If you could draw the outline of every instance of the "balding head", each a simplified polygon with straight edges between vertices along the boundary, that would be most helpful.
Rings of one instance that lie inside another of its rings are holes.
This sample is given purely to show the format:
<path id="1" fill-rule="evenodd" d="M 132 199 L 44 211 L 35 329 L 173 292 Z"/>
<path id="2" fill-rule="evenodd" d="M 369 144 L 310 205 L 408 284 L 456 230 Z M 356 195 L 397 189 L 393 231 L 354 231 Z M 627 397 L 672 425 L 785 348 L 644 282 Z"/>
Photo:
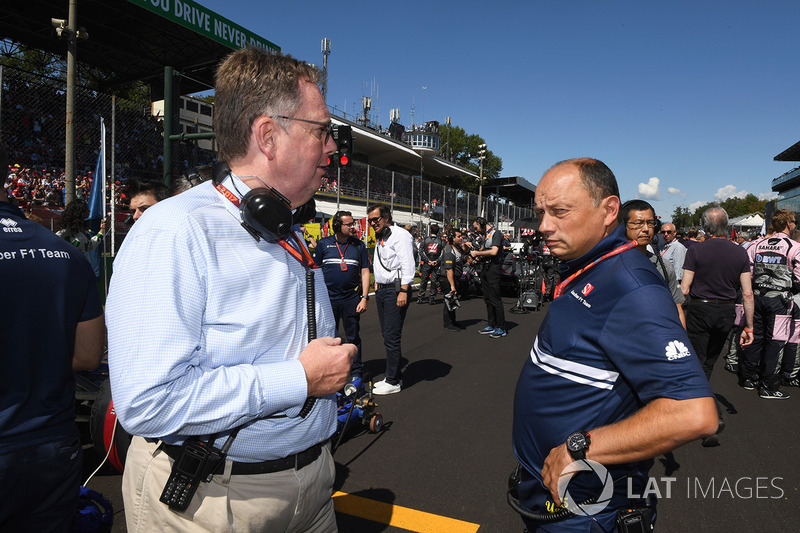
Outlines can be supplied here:
<path id="1" fill-rule="evenodd" d="M 727 212 L 722 207 L 713 207 L 706 210 L 701 217 L 701 224 L 707 236 L 718 237 L 725 237 L 727 232 L 728 218 Z"/>
<path id="2" fill-rule="evenodd" d="M 673 223 L 664 223 L 661 228 L 661 232 L 665 239 L 667 243 L 671 243 L 675 239 L 676 235 L 676 229 Z"/>

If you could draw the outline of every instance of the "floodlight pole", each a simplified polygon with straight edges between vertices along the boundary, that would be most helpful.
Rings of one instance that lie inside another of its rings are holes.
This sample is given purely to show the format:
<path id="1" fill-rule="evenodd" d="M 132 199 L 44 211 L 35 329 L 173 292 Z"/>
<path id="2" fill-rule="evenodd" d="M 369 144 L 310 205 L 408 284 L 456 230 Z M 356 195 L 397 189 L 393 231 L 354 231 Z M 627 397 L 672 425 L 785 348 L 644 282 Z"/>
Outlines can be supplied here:
<path id="1" fill-rule="evenodd" d="M 65 206 L 74 200 L 76 195 L 76 182 L 74 140 L 75 133 L 74 122 L 75 92 L 75 78 L 77 47 L 77 0 L 69 0 L 67 43 L 67 72 L 66 95 L 66 112 L 65 165 Z"/>
<path id="2" fill-rule="evenodd" d="M 479 180 L 479 186 L 478 209 L 478 216 L 481 217 L 483 216 L 482 209 L 482 195 L 483 173 L 483 162 L 485 158 L 486 148 L 486 144 L 482 144 L 478 146 L 479 150 L 480 169 Z"/>
<path id="3" fill-rule="evenodd" d="M 162 169 L 163 181 L 167 186 L 171 186 L 173 175 L 173 141 L 172 137 L 173 131 L 173 116 L 175 103 L 173 98 L 174 92 L 174 77 L 176 73 L 175 69 L 170 66 L 164 66 L 164 106 L 163 127 L 164 131 L 163 140 L 163 167 Z"/>
<path id="4" fill-rule="evenodd" d="M 323 55 L 322 89 L 323 100 L 327 103 L 327 91 L 328 69 L 327 65 L 328 63 L 328 57 L 331 52 L 331 42 L 328 38 L 324 38 L 321 43 L 321 51 Z"/>

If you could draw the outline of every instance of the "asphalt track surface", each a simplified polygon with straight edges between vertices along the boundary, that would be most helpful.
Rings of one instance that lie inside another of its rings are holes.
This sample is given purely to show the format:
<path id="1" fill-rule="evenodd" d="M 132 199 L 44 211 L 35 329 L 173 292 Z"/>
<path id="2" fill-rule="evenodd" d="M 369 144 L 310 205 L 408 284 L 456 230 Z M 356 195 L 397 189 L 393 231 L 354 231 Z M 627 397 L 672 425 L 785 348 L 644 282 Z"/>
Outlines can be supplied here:
<path id="1" fill-rule="evenodd" d="M 508 476 L 515 464 L 511 446 L 512 402 L 516 381 L 547 308 L 527 314 L 505 314 L 510 334 L 497 340 L 477 334 L 485 324 L 485 305 L 480 298 L 464 301 L 457 317 L 466 330 L 452 333 L 441 328 L 442 305 L 411 305 L 403 332 L 403 392 L 377 398 L 385 426 L 379 434 L 351 431 L 334 455 L 337 469 L 336 490 L 362 499 L 337 495 L 337 518 L 341 532 L 522 532 L 522 522 L 504 500 Z M 712 387 L 726 410 L 720 447 L 705 448 L 695 441 L 657 459 L 651 474 L 651 490 L 659 497 L 657 532 L 694 532 L 797 531 L 800 517 L 800 433 L 800 389 L 788 390 L 794 396 L 786 401 L 760 399 L 756 392 L 738 388 L 735 376 L 725 371 L 720 360 L 712 378 Z M 366 369 L 380 379 L 385 366 L 383 345 L 373 300 L 362 320 L 361 332 Z M 120 490 L 121 476 L 106 465 L 88 486 L 103 493 L 115 506 L 114 532 L 126 531 Z M 91 472 L 100 461 L 93 450 L 86 449 L 86 472 Z M 504 298 L 508 311 L 516 299 Z"/>

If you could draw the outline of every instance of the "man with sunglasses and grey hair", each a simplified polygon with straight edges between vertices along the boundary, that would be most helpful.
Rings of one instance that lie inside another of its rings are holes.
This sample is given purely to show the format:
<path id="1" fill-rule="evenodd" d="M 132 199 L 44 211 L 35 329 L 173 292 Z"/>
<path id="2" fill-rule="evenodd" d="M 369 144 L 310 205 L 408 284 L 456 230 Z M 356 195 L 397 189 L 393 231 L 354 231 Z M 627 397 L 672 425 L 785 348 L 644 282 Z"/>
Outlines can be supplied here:
<path id="1" fill-rule="evenodd" d="M 334 472 L 329 439 L 337 428 L 335 392 L 345 385 L 356 348 L 335 337 L 333 314 L 323 277 L 304 244 L 299 224 L 307 221 L 300 213 L 314 212 L 311 201 L 326 173 L 329 158 L 336 150 L 327 109 L 318 86 L 318 70 L 291 57 L 250 48 L 231 53 L 217 70 L 215 120 L 220 163 L 214 169 L 212 179 L 150 207 L 129 233 L 117 257 L 106 308 L 109 333 L 109 361 L 114 404 L 121 425 L 133 436 L 126 460 L 123 489 L 128 531 L 337 531 L 332 495 Z M 130 294 L 147 294 L 147 298 L 131 299 Z M 313 287 L 316 299 L 308 301 Z"/>
<path id="2" fill-rule="evenodd" d="M 678 284 L 683 280 L 683 265 L 686 254 L 686 248 L 677 238 L 676 227 L 671 223 L 664 223 L 660 231 L 665 240 L 665 244 L 661 251 L 661 257 L 665 260 L 670 262 L 675 273 Z"/>

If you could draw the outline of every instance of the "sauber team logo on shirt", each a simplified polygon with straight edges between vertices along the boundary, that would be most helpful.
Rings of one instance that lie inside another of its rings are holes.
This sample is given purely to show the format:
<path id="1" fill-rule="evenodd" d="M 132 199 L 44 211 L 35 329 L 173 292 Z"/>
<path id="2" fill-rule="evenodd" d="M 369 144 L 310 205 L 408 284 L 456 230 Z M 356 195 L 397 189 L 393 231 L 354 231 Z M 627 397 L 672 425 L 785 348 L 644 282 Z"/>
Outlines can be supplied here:
<path id="1" fill-rule="evenodd" d="M 581 292 L 583 296 L 588 296 L 588 295 L 594 288 L 594 287 L 591 283 L 587 283 L 584 287 Z"/>
<path id="2" fill-rule="evenodd" d="M 673 340 L 667 345 L 665 350 L 665 354 L 668 360 L 674 360 L 689 356 L 691 352 L 689 350 L 683 343 L 677 340 Z"/>

